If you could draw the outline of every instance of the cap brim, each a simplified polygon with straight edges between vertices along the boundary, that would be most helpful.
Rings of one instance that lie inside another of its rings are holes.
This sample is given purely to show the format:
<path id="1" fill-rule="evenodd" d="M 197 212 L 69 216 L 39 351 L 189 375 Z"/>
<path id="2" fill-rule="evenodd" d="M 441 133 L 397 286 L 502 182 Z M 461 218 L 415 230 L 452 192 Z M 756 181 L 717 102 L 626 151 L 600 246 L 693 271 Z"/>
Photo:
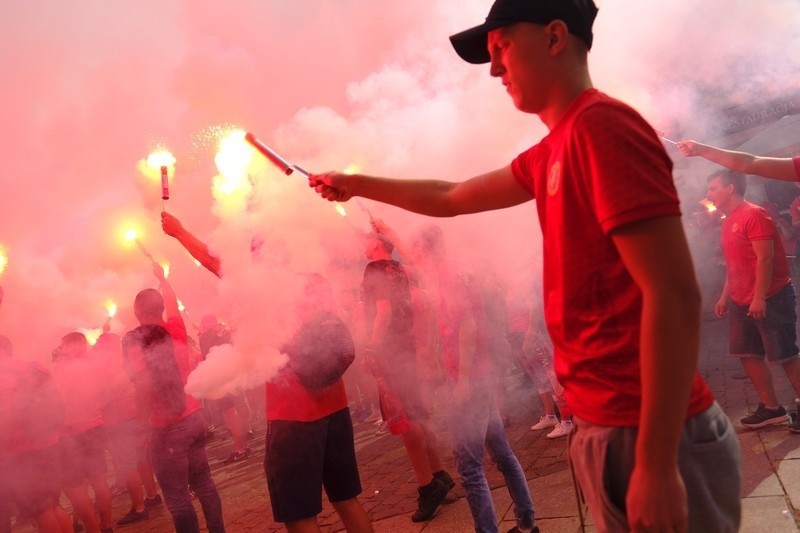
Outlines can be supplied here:
<path id="1" fill-rule="evenodd" d="M 489 30 L 490 31 L 504 25 L 498 22 L 490 23 L 486 22 L 483 24 L 450 36 L 450 41 L 458 55 L 467 62 L 474 64 L 482 64 L 490 62 L 490 57 L 487 46 Z"/>

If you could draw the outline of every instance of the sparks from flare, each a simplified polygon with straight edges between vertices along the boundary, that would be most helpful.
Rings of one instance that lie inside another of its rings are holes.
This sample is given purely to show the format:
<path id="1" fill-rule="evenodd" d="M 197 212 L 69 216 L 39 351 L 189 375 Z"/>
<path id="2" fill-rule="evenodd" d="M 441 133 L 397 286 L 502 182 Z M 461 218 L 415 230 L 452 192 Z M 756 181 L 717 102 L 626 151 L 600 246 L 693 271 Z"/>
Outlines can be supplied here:
<path id="1" fill-rule="evenodd" d="M 217 152 L 214 158 L 218 173 L 212 180 L 212 193 L 219 204 L 226 210 L 237 211 L 245 206 L 253 188 L 249 175 L 254 152 L 250 145 L 244 140 L 245 132 L 240 129 L 232 129 L 219 139 Z"/>

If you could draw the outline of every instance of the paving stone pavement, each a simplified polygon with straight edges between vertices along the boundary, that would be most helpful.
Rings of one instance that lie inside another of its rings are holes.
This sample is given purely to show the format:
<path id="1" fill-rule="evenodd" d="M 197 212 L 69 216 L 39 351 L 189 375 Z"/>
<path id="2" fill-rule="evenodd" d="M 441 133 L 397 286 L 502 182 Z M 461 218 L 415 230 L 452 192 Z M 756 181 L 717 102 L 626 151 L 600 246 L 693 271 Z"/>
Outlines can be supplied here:
<path id="1" fill-rule="evenodd" d="M 783 426 L 774 426 L 757 431 L 743 430 L 737 421 L 758 403 L 752 385 L 743 377 L 740 364 L 727 356 L 727 322 L 705 317 L 703 329 L 700 369 L 723 407 L 736 425 L 743 453 L 743 532 L 798 532 L 800 512 L 800 435 L 792 435 Z M 359 421 L 355 426 L 357 454 L 364 491 L 360 499 L 374 522 L 376 532 L 401 532 L 450 533 L 472 531 L 472 523 L 461 486 L 453 491 L 456 501 L 442 506 L 433 520 L 423 524 L 413 524 L 409 518 L 417 503 L 414 476 L 398 437 L 375 434 L 375 424 Z M 532 432 L 529 428 L 543 412 L 533 389 L 520 373 L 511 373 L 506 384 L 511 422 L 507 429 L 508 437 L 526 473 L 537 510 L 537 520 L 542 533 L 557 532 L 577 533 L 581 529 L 578 508 L 565 455 L 566 439 L 547 440 L 544 432 Z M 254 425 L 258 436 L 250 442 L 254 454 L 246 461 L 230 465 L 221 462 L 231 451 L 230 441 L 220 430 L 207 447 L 212 473 L 222 498 L 227 530 L 232 533 L 280 531 L 280 525 L 272 521 L 263 469 L 264 422 Z M 511 503 L 500 475 L 487 458 L 486 467 L 502 532 L 514 526 Z M 168 511 L 163 506 L 153 511 L 148 521 L 114 529 L 121 533 L 170 532 L 172 528 Z M 342 525 L 332 508 L 323 498 L 323 511 L 319 516 L 322 532 L 342 531 Z M 776 388 L 782 405 L 793 406 L 794 393 L 779 368 L 774 370 Z M 114 497 L 114 518 L 119 519 L 129 508 L 127 494 Z M 439 421 L 436 429 L 446 449 L 446 429 Z M 446 469 L 454 473 L 451 455 L 444 453 Z M 15 533 L 33 531 L 26 524 L 14 528 Z M 595 531 L 589 518 L 586 531 Z M 202 514 L 196 505 L 202 523 Z"/>

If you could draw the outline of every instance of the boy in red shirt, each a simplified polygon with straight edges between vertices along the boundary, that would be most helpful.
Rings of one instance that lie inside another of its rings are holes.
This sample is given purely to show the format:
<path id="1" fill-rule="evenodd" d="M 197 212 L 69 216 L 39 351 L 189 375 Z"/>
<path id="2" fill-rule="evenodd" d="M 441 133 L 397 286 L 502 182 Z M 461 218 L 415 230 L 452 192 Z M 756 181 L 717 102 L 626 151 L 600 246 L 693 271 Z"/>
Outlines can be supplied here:
<path id="1" fill-rule="evenodd" d="M 509 207 L 535 199 L 543 235 L 545 317 L 555 351 L 555 370 L 575 417 L 569 455 L 599 530 L 650 530 L 737 531 L 740 519 L 740 454 L 734 431 L 696 370 L 699 349 L 700 295 L 680 217 L 679 204 L 671 174 L 672 164 L 654 130 L 633 109 L 592 88 L 587 59 L 597 9 L 591 0 L 496 0 L 484 24 L 450 37 L 459 56 L 472 63 L 490 63 L 490 75 L 500 79 L 518 109 L 538 115 L 551 133 L 507 166 L 460 183 L 431 180 L 394 180 L 336 173 L 311 176 L 310 185 L 327 200 L 346 201 L 355 194 L 431 216 L 452 216 Z M 714 459 L 713 464 L 693 453 L 701 441 Z M 606 462 L 593 455 L 602 452 Z"/>

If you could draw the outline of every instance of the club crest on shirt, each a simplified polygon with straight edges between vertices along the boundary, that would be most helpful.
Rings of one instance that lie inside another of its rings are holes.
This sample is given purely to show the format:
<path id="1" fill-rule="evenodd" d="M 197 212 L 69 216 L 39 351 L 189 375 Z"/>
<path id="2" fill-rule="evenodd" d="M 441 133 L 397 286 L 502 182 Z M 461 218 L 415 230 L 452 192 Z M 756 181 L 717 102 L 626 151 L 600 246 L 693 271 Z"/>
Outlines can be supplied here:
<path id="1" fill-rule="evenodd" d="M 739 228 L 738 222 L 734 222 L 731 227 L 731 232 L 737 232 Z"/>
<path id="2" fill-rule="evenodd" d="M 550 197 L 556 194 L 559 188 L 561 175 L 561 165 L 560 161 L 556 161 L 550 168 L 548 175 L 547 182 L 547 192 Z"/>

